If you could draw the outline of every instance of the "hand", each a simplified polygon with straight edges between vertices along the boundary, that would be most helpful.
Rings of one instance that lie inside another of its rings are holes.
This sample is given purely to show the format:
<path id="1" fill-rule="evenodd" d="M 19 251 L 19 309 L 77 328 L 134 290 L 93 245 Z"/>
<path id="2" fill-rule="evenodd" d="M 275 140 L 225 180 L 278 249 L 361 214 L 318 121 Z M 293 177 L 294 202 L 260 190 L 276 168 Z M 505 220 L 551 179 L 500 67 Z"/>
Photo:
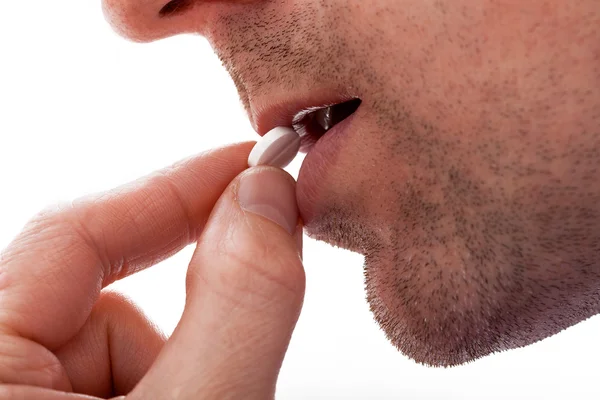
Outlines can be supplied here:
<path id="1" fill-rule="evenodd" d="M 73 400 L 90 398 L 73 392 L 104 398 L 126 394 L 128 400 L 177 399 L 262 399 L 273 397 L 278 373 L 301 308 L 304 292 L 304 272 L 301 261 L 301 234 L 293 179 L 283 171 L 268 166 L 245 171 L 247 157 L 252 144 L 248 143 L 213 151 L 178 164 L 133 184 L 99 196 L 90 197 L 42 213 L 31 221 L 0 257 L 0 399 Z M 198 242 L 188 270 L 186 283 L 187 299 L 183 317 L 168 341 L 129 300 L 118 294 L 101 291 L 109 284 L 161 261 L 192 242 Z"/>

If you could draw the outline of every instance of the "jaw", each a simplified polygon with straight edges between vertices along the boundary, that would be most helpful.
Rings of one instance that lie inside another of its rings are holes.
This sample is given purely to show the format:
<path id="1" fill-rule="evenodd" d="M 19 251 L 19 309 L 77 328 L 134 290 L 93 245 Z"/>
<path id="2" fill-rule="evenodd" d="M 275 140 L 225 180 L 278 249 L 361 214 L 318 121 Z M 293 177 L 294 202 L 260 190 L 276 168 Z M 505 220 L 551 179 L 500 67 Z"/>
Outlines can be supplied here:
<path id="1" fill-rule="evenodd" d="M 331 165 L 320 179 L 299 175 L 299 203 L 309 236 L 364 255 L 367 297 L 373 315 L 392 344 L 401 352 L 417 362 L 432 366 L 451 366 L 463 364 L 500 351 L 526 346 L 553 335 L 600 312 L 600 273 L 596 266 L 600 255 L 589 253 L 598 237 L 595 227 L 600 226 L 596 206 L 590 203 L 584 214 L 593 220 L 583 224 L 567 199 L 554 198 L 549 204 L 539 203 L 536 191 L 540 187 L 551 192 L 552 181 L 539 185 L 548 177 L 528 176 L 519 186 L 529 191 L 517 197 L 502 197 L 510 190 L 496 185 L 494 179 L 488 184 L 478 175 L 487 171 L 484 161 L 470 166 L 448 162 L 445 169 L 412 168 L 403 164 L 403 160 L 385 152 L 391 148 L 377 131 L 367 128 L 372 121 L 363 121 L 353 132 L 350 142 L 337 157 L 328 161 Z M 565 226 L 570 227 L 569 241 L 565 242 Z M 458 148 L 453 155 L 461 159 Z M 372 139 L 365 145 L 365 137 Z"/>

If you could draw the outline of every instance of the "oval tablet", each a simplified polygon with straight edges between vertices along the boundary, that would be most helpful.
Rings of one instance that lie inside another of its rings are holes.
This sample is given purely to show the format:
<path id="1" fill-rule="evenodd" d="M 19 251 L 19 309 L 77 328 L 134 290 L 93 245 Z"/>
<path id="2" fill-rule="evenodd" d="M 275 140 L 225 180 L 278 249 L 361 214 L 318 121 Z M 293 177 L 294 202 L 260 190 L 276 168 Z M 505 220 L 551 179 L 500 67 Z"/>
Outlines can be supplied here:
<path id="1" fill-rule="evenodd" d="M 268 165 L 283 168 L 289 164 L 294 159 L 298 152 L 300 147 L 300 137 L 292 128 L 286 127 L 276 127 L 267 133 L 259 140 L 250 153 L 248 160 L 248 165 L 252 167 L 260 165 Z"/>

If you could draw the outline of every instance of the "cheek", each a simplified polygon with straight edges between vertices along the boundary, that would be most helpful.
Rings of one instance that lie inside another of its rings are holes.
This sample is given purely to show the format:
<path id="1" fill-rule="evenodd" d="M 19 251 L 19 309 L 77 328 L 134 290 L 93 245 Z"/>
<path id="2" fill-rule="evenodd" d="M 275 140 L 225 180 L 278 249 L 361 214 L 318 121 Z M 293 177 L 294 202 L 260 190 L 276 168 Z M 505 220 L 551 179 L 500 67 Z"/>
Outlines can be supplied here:
<path id="1" fill-rule="evenodd" d="M 524 132 L 532 141 L 538 141 L 559 121 L 569 118 L 571 125 L 576 121 L 572 111 L 582 108 L 582 96 L 599 82 L 597 15 L 595 2 L 583 2 L 576 8 L 567 3 L 535 1 L 520 3 L 481 1 L 476 8 L 467 1 L 448 1 L 436 2 L 436 6 L 419 6 L 405 10 L 396 11 L 395 35 L 387 35 L 387 41 L 381 51 L 371 50 L 388 89 L 393 88 L 393 97 L 396 103 L 408 109 L 415 118 L 425 120 L 444 130 L 443 134 L 474 141 L 485 136 L 490 140 L 497 133 L 519 133 L 522 142 Z M 393 57 L 389 57 L 390 49 L 398 49 Z"/>

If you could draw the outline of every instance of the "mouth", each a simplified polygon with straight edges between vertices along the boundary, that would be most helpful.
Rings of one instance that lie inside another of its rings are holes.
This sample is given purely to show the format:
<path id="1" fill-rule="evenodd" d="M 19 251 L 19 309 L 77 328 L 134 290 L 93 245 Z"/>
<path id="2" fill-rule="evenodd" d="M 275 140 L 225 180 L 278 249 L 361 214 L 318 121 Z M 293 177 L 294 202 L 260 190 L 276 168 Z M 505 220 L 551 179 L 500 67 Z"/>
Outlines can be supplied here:
<path id="1" fill-rule="evenodd" d="M 316 107 L 306 109 L 298 113 L 294 118 L 292 122 L 292 127 L 299 135 L 301 139 L 301 144 L 300 151 L 306 153 L 314 146 L 317 141 L 321 138 L 336 125 L 352 115 L 360 106 L 361 100 L 357 98 L 328 106 Z"/>
<path id="2" fill-rule="evenodd" d="M 339 157 L 357 125 L 354 121 L 358 118 L 364 118 L 361 105 L 363 99 L 356 97 L 322 97 L 318 98 L 314 97 L 294 102 L 273 102 L 267 107 L 256 107 L 261 112 L 251 113 L 251 120 L 256 130 L 261 136 L 278 126 L 292 127 L 299 135 L 301 139 L 300 150 L 306 154 L 298 174 L 296 190 L 299 210 L 308 233 L 312 230 L 311 226 L 318 220 L 324 202 L 330 192 L 331 177 L 335 175 Z"/>
<path id="3" fill-rule="evenodd" d="M 362 99 L 355 97 L 345 97 L 334 100 L 308 100 L 291 103 L 281 103 L 262 108 L 261 112 L 252 115 L 251 120 L 256 130 L 261 136 L 277 126 L 285 126 L 293 128 L 299 135 L 301 139 L 300 152 L 307 153 L 324 136 L 337 125 L 355 113 L 361 105 Z M 322 104 L 317 106 L 313 104 Z"/>

